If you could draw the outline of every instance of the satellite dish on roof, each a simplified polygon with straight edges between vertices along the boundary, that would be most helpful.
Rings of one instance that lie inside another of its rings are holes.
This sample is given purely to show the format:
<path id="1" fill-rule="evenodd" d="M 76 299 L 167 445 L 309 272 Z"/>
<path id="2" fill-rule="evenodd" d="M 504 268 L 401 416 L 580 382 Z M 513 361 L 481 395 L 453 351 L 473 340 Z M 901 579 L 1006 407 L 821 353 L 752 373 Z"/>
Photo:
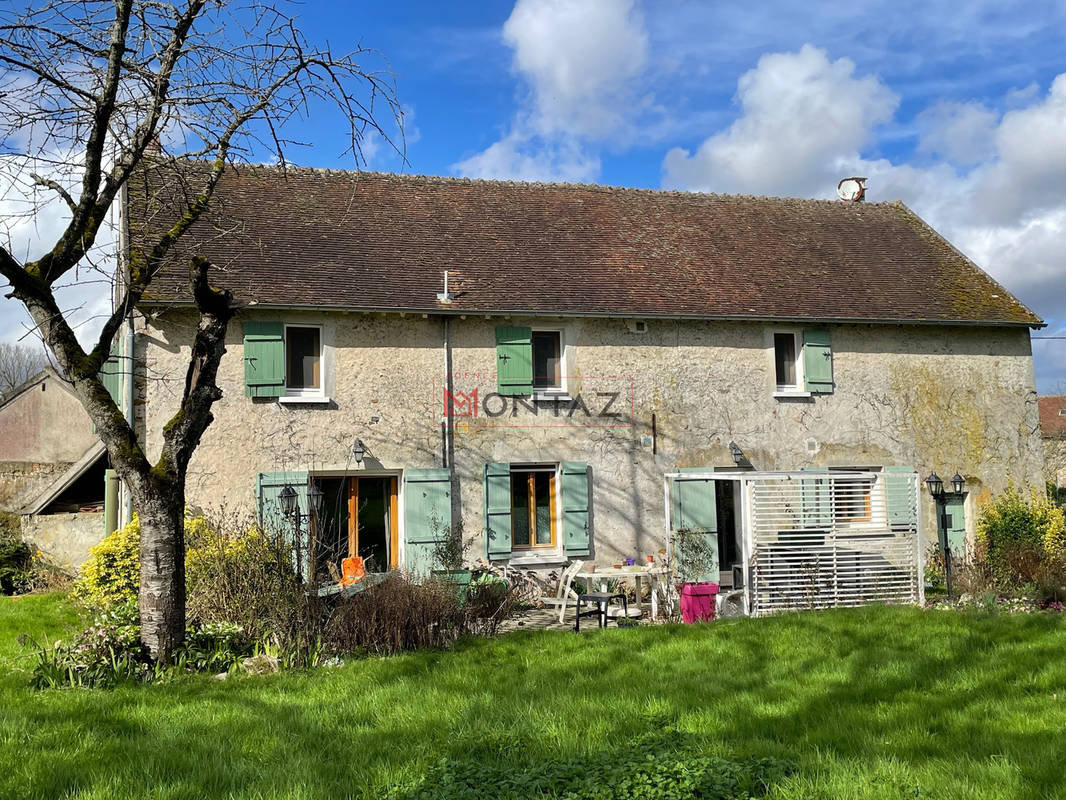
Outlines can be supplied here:
<path id="1" fill-rule="evenodd" d="M 864 199 L 866 188 L 866 177 L 850 177 L 842 179 L 838 184 L 837 191 L 840 200 L 847 202 L 858 202 Z"/>

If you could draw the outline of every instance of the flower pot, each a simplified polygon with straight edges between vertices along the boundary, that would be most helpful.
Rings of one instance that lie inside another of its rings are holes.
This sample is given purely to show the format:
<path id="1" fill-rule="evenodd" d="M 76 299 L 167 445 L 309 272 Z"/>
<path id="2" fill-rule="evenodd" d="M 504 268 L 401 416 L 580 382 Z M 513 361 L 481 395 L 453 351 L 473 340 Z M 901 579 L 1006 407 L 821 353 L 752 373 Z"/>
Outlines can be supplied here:
<path id="1" fill-rule="evenodd" d="M 716 596 L 719 590 L 719 584 L 708 582 L 701 582 L 697 583 L 684 583 L 681 588 L 680 595 L 680 603 L 683 621 L 688 624 L 696 622 L 714 620 L 715 614 Z"/>

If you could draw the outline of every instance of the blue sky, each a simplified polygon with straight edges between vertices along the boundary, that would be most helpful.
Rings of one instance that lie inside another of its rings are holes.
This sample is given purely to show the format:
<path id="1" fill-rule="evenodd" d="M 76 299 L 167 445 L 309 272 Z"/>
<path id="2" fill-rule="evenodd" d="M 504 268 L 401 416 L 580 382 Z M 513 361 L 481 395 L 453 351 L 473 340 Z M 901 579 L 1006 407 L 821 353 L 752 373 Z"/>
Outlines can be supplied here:
<path id="1" fill-rule="evenodd" d="M 1066 335 L 1066 64 L 1066 1 L 930 2 L 831 2 L 635 0 L 537 0 L 457 2 L 353 3 L 316 1 L 295 7 L 311 40 L 327 40 L 338 50 L 358 44 L 378 49 L 389 60 L 407 117 L 407 165 L 377 140 L 367 143 L 371 168 L 430 174 L 544 180 L 589 181 L 630 186 L 831 198 L 838 178 L 856 174 L 869 176 L 869 200 L 904 200 L 1050 323 L 1038 336 Z M 311 120 L 296 123 L 290 133 L 315 145 L 292 153 L 299 164 L 351 167 L 329 117 L 316 112 Z M 1066 391 L 1066 340 L 1034 341 L 1039 389 Z M 13 338 L 13 311 L 0 302 L 0 338 Z"/>

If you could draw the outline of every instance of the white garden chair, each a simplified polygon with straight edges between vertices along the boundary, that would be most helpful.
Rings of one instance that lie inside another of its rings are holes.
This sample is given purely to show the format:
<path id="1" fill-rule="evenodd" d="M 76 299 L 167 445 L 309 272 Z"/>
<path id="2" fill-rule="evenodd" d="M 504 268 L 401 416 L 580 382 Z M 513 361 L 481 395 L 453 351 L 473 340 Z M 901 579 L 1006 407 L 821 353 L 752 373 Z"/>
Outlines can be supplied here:
<path id="1" fill-rule="evenodd" d="M 569 563 L 560 576 L 554 597 L 542 597 L 542 602 L 546 605 L 559 606 L 559 623 L 563 624 L 567 606 L 577 598 L 577 594 L 572 590 L 572 584 L 575 576 L 581 569 L 584 562 L 580 560 L 576 560 Z"/>

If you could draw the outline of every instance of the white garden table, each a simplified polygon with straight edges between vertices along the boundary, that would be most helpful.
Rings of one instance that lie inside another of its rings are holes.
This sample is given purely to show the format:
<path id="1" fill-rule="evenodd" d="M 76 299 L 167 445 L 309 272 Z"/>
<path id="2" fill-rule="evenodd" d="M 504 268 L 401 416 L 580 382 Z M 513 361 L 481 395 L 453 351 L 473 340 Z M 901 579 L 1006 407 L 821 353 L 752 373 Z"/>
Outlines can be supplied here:
<path id="1" fill-rule="evenodd" d="M 611 567 L 598 567 L 594 570 L 583 568 L 574 575 L 575 578 L 580 578 L 590 583 L 600 580 L 600 590 L 607 592 L 607 580 L 636 579 L 636 604 L 638 608 L 642 606 L 642 587 L 644 579 L 649 581 L 651 602 L 651 619 L 655 620 L 658 615 L 658 601 L 657 590 L 660 585 L 666 585 L 667 572 L 663 566 L 640 566 L 615 568 Z"/>

